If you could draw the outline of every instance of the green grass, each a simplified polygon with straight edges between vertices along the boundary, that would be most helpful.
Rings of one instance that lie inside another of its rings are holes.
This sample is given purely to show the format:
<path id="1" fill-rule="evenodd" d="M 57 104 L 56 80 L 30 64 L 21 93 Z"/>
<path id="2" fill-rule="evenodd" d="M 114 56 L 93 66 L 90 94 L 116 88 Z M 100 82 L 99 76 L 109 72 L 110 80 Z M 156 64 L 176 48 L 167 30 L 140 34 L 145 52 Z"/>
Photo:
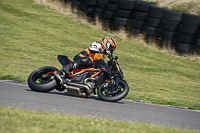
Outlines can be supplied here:
<path id="1" fill-rule="evenodd" d="M 27 111 L 18 109 L 14 109 L 10 108 L 0 107 L 0 133 L 11 133 L 15 132 L 16 133 L 49 133 L 84 133 L 117 133 L 115 132 L 122 133 L 153 133 L 157 132 L 168 133 L 173 133 L 177 132 L 182 133 L 195 133 L 200 132 L 196 130 L 184 129 L 174 128 L 158 126 L 151 124 L 131 123 L 115 121 L 108 120 L 103 118 L 91 117 L 84 117 L 65 115 L 57 113 L 50 113 L 31 111 Z"/>
<path id="2" fill-rule="evenodd" d="M 146 100 L 158 104 L 164 104 L 176 106 L 185 106 L 192 109 L 200 109 L 200 100 L 199 96 L 200 92 L 200 61 L 194 61 L 190 59 L 172 55 L 149 46 L 142 41 L 141 38 L 125 38 L 123 33 L 121 34 L 111 33 L 103 30 L 88 23 L 79 22 L 74 20 L 72 15 L 63 15 L 57 11 L 37 4 L 30 0 L 0 0 L 0 69 L 0 79 L 7 79 L 22 80 L 26 81 L 30 73 L 37 68 L 45 66 L 53 66 L 60 69 L 62 67 L 57 60 L 57 55 L 60 54 L 66 55 L 73 59 L 74 55 L 88 47 L 91 43 L 97 40 L 99 41 L 106 35 L 114 37 L 118 43 L 118 46 L 115 53 L 119 58 L 119 62 L 122 69 L 124 71 L 125 79 L 128 83 L 130 88 L 130 92 L 126 98 L 138 100 Z"/>

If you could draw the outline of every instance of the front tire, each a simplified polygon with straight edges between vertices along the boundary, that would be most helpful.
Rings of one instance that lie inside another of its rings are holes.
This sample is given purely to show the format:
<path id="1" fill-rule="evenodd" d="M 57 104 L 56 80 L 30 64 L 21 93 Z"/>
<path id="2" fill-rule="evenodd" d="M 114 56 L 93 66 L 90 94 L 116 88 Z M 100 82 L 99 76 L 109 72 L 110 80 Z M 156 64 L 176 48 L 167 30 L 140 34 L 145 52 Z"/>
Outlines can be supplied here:
<path id="1" fill-rule="evenodd" d="M 120 89 L 116 91 L 117 92 L 113 94 L 109 93 L 107 89 L 105 88 L 104 87 L 106 83 L 103 83 L 100 87 L 97 92 L 99 98 L 102 100 L 110 102 L 114 102 L 118 101 L 122 99 L 127 95 L 129 91 L 129 87 L 126 81 L 122 80 L 120 80 L 117 89 Z"/>
<path id="2" fill-rule="evenodd" d="M 28 80 L 28 86 L 29 86 L 31 90 L 39 92 L 47 92 L 52 91 L 52 90 L 57 88 L 58 87 L 57 82 L 54 76 L 53 72 L 56 71 L 60 71 L 57 68 L 49 66 L 45 66 L 47 67 L 42 67 L 34 71 L 29 75 Z"/>

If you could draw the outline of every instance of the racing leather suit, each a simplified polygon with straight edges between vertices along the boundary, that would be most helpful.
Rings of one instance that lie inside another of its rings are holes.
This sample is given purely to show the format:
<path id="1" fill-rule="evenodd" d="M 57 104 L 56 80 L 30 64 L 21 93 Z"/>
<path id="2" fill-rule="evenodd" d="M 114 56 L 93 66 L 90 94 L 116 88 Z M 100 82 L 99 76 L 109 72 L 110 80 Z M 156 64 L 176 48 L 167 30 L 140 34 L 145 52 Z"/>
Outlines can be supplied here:
<path id="1" fill-rule="evenodd" d="M 91 47 L 89 47 L 75 56 L 74 55 L 73 61 L 74 59 L 74 62 L 65 66 L 64 66 L 62 70 L 67 74 L 70 75 L 72 70 L 75 69 L 91 65 L 93 62 L 93 61 L 101 59 L 106 60 L 106 58 L 104 54 L 105 51 L 104 50 L 102 47 L 100 42 L 96 41 L 97 42 L 93 42 L 90 46 Z"/>

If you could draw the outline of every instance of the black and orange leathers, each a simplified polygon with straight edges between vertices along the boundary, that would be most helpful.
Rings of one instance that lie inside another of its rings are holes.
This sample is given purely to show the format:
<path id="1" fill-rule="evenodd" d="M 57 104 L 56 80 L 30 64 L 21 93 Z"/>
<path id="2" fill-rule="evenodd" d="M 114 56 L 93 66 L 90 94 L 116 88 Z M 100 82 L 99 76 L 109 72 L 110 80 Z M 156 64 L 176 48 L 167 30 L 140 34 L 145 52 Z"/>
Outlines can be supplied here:
<path id="1" fill-rule="evenodd" d="M 103 59 L 104 61 L 105 57 L 103 53 L 94 53 L 94 52 L 89 50 L 89 48 L 88 48 L 86 49 L 75 56 L 73 59 L 75 62 L 79 62 L 79 66 L 87 66 L 92 64 L 93 62 L 93 61 L 101 59 Z"/>
<path id="2" fill-rule="evenodd" d="M 86 49 L 75 56 L 73 60 L 75 61 L 79 60 L 83 57 L 89 57 L 92 61 L 92 62 L 96 60 L 103 59 L 104 61 L 105 57 L 103 53 L 96 53 L 92 51 L 88 50 L 90 49 L 88 48 Z"/>
<path id="3" fill-rule="evenodd" d="M 104 57 L 102 46 L 101 48 L 101 43 L 97 42 L 93 42 L 88 48 L 78 54 L 73 58 L 74 62 L 73 63 L 63 67 L 63 71 L 69 75 L 70 75 L 71 71 L 74 69 L 82 68 L 88 66 L 92 65 L 93 61 L 101 59 L 105 60 L 105 55 Z"/>
<path id="4" fill-rule="evenodd" d="M 97 42 L 94 42 L 86 49 L 75 56 L 73 60 L 79 62 L 81 66 L 82 65 L 87 66 L 87 65 L 91 65 L 93 61 L 101 59 L 105 60 L 105 56 L 104 56 L 102 47 L 101 43 L 96 41 Z"/>

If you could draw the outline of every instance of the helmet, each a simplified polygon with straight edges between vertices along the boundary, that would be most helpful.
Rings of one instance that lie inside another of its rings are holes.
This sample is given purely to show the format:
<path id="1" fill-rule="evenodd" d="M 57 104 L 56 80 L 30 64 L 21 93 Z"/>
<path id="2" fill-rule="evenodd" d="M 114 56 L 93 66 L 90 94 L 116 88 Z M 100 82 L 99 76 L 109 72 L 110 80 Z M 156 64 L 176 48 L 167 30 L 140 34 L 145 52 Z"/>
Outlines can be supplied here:
<path id="1" fill-rule="evenodd" d="M 103 48 L 105 49 L 109 49 L 111 53 L 113 53 L 117 45 L 116 41 L 111 37 L 106 36 L 102 39 L 101 43 Z"/>

